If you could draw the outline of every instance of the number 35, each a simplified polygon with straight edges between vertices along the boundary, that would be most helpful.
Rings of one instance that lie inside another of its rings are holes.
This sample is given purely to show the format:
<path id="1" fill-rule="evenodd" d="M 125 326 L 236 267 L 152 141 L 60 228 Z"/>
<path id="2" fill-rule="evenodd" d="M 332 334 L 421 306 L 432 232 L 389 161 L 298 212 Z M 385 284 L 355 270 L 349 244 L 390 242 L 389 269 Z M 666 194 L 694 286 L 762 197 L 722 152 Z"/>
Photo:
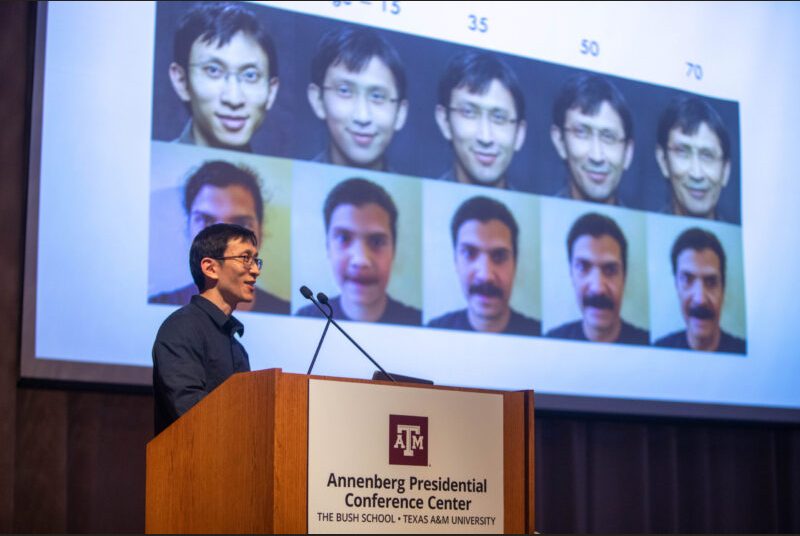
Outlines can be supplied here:
<path id="1" fill-rule="evenodd" d="M 476 31 L 482 33 L 486 33 L 488 30 L 488 19 L 485 17 L 479 17 L 476 15 L 470 14 L 468 17 L 469 22 L 468 29 L 472 31 Z"/>

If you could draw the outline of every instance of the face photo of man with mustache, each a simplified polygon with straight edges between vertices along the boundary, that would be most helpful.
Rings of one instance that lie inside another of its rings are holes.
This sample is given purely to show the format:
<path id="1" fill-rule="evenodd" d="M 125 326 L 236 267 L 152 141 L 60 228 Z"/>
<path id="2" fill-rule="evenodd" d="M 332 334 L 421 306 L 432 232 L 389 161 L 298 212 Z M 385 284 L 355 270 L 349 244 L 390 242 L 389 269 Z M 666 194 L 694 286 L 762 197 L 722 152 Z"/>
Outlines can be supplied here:
<path id="1" fill-rule="evenodd" d="M 221 160 L 211 160 L 191 169 L 185 184 L 183 194 L 183 203 L 187 221 L 188 237 L 193 240 L 202 230 L 214 224 L 222 223 L 238 225 L 253 232 L 256 238 L 256 244 L 261 248 L 265 215 L 265 205 L 262 193 L 261 180 L 254 170 L 244 165 L 237 165 Z M 289 314 L 290 306 L 288 302 L 258 287 L 254 287 L 254 298 L 241 303 L 237 310 L 271 313 Z M 180 305 L 187 305 L 193 296 L 201 292 L 194 282 L 176 289 L 152 295 L 148 299 L 149 303 Z M 262 278 L 272 270 L 271 259 L 265 258 L 266 264 Z"/>
<path id="2" fill-rule="evenodd" d="M 567 238 L 567 248 L 570 278 L 583 319 L 567 323 L 548 332 L 549 337 L 588 341 L 648 345 L 650 333 L 622 320 L 621 313 L 627 270 L 628 243 L 621 229 L 613 219 L 597 213 L 589 213 L 582 216 L 572 225 Z"/>
<path id="3" fill-rule="evenodd" d="M 656 341 L 655 346 L 713 352 L 746 353 L 746 341 L 721 330 L 720 321 L 725 296 L 726 274 L 726 255 L 721 243 L 713 233 L 699 228 L 692 228 L 681 233 L 675 241 L 671 253 L 672 268 L 677 292 L 686 329 L 666 336 Z"/>
<path id="4" fill-rule="evenodd" d="M 559 156 L 566 164 L 569 178 L 566 184 L 555 196 L 614 205 L 622 205 L 617 192 L 624 172 L 630 165 L 633 158 L 633 123 L 630 111 L 623 95 L 608 79 L 597 75 L 578 74 L 568 79 L 556 99 L 553 108 L 553 122 L 550 130 L 551 140 Z"/>
<path id="5" fill-rule="evenodd" d="M 387 292 L 396 250 L 398 210 L 390 195 L 378 184 L 362 178 L 351 178 L 336 185 L 329 193 L 325 201 L 323 211 L 325 226 L 327 254 L 340 295 L 330 298 L 334 319 L 413 325 L 421 325 L 421 311 L 393 299 Z M 322 317 L 321 312 L 312 303 L 297 311 L 298 316 Z"/>
<path id="6" fill-rule="evenodd" d="M 488 197 L 478 196 L 466 200 L 457 210 L 452 218 L 451 229 L 455 266 L 463 294 L 467 302 L 467 308 L 446 314 L 430 321 L 429 327 L 522 335 L 541 335 L 541 325 L 539 321 L 525 316 L 509 307 L 517 269 L 519 229 L 516 220 L 505 205 Z"/>

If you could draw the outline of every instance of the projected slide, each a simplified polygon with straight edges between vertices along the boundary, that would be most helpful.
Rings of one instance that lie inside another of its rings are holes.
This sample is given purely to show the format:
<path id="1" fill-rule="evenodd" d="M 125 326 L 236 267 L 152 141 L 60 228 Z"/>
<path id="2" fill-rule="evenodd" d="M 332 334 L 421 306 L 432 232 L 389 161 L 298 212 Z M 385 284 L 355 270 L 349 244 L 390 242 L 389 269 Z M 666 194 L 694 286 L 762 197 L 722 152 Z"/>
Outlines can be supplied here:
<path id="1" fill-rule="evenodd" d="M 187 262 L 192 239 L 203 227 L 224 221 L 254 230 L 264 262 L 254 301 L 238 309 L 253 367 L 305 371 L 324 323 L 321 312 L 296 290 L 303 284 L 330 296 L 335 318 L 390 371 L 453 385 L 514 389 L 535 388 L 542 394 L 799 409 L 800 398 L 785 377 L 800 368 L 793 356 L 800 342 L 787 321 L 798 308 L 768 284 L 795 281 L 789 269 L 798 240 L 777 238 L 800 220 L 787 210 L 800 192 L 786 175 L 791 141 L 777 138 L 773 116 L 763 108 L 767 84 L 746 78 L 746 63 L 734 69 L 722 59 L 762 45 L 764 21 L 789 20 L 769 35 L 773 40 L 791 36 L 793 7 L 738 5 L 726 20 L 748 46 L 721 42 L 692 27 L 670 51 L 664 44 L 672 23 L 716 18 L 723 6 L 634 4 L 613 14 L 602 6 L 331 2 L 312 3 L 246 2 L 161 2 L 137 4 L 49 4 L 40 21 L 40 120 L 34 127 L 28 265 L 37 267 L 28 279 L 23 374 L 103 381 L 102 366 L 112 366 L 116 383 L 145 381 L 152 341 L 161 321 L 197 293 Z M 339 333 L 331 332 L 316 365 L 318 373 L 369 378 L 373 368 Z M 779 56 L 771 88 L 784 87 L 800 73 L 789 55 Z M 774 262 L 766 262 L 764 239 L 786 241 Z M 798 106 L 786 93 L 768 97 L 798 117 Z M 72 59 L 78 48 L 91 49 L 90 58 L 76 67 Z M 67 314 L 79 300 L 86 313 Z M 76 25 L 83 31 L 82 45 L 73 39 Z M 91 260 L 100 247 L 104 267 Z"/>
<path id="2" fill-rule="evenodd" d="M 533 60 L 260 6 L 237 4 L 158 3 L 156 10 L 150 228 L 150 303 L 185 305 L 196 291 L 186 267 L 188 244 L 200 229 L 214 222 L 241 223 L 267 238 L 262 254 L 268 262 L 252 311 L 322 317 L 320 311 L 291 290 L 307 282 L 329 292 L 337 319 L 505 334 L 746 354 L 745 302 L 725 295 L 742 296 L 738 104 Z M 293 191 L 291 203 L 265 202 L 263 190 Z M 656 181 L 669 183 L 669 192 L 647 186 Z M 533 146 L 534 132 L 553 143 Z M 557 260 L 540 269 L 542 255 Z M 290 234 L 284 216 L 296 219 Z M 657 269 L 668 260 L 673 272 Z M 428 58 L 422 68 L 412 58 Z"/>

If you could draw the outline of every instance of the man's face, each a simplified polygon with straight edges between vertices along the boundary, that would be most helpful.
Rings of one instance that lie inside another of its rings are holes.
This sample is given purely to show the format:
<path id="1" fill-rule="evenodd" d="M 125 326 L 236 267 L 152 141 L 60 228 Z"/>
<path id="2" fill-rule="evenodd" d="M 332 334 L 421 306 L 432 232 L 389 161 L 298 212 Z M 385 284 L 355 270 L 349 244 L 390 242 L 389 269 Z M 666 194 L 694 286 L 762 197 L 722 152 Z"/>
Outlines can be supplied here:
<path id="1" fill-rule="evenodd" d="M 253 261 L 248 269 L 240 259 L 227 259 L 219 262 L 218 278 L 216 287 L 227 303 L 234 305 L 243 302 L 253 302 L 255 295 L 255 282 L 261 271 Z M 250 242 L 237 238 L 229 241 L 223 257 L 237 257 L 243 255 L 247 255 L 254 259 L 258 254 L 257 247 Z"/>
<path id="2" fill-rule="evenodd" d="M 499 319 L 509 311 L 509 302 L 513 288 L 516 266 L 514 255 L 511 230 L 499 220 L 493 219 L 486 222 L 475 220 L 468 220 L 461 225 L 458 231 L 455 247 L 455 266 L 470 313 L 479 318 L 490 321 Z"/>
<path id="3" fill-rule="evenodd" d="M 661 146 L 657 148 L 657 159 L 662 172 L 671 183 L 676 212 L 681 215 L 687 215 L 706 218 L 713 218 L 722 189 L 727 185 L 730 174 L 730 162 L 724 160 L 721 144 L 715 132 L 705 123 L 701 123 L 694 135 L 687 135 L 678 128 L 672 129 L 669 134 L 666 153 Z"/>
<path id="4" fill-rule="evenodd" d="M 578 107 L 567 110 L 563 129 L 554 125 L 551 129 L 552 140 L 561 158 L 565 160 L 570 173 L 572 194 L 575 198 L 605 203 L 613 201 L 623 173 L 630 165 L 633 154 L 633 141 L 625 141 L 626 134 L 621 117 L 608 102 L 604 100 L 595 115 L 584 114 Z"/>
<path id="5" fill-rule="evenodd" d="M 382 207 L 374 203 L 368 203 L 359 207 L 349 204 L 338 205 L 332 213 L 327 236 L 327 247 L 334 277 L 341 291 L 342 299 L 360 307 L 368 307 L 379 303 L 385 299 L 387 286 L 390 278 L 395 249 L 390 223 L 390 216 Z"/>
<path id="6" fill-rule="evenodd" d="M 452 143 L 456 158 L 455 165 L 456 174 L 459 181 L 488 185 L 494 185 L 503 178 L 511 162 L 515 152 L 519 150 L 524 142 L 526 130 L 526 121 L 518 117 L 512 93 L 497 79 L 491 81 L 486 91 L 482 94 L 471 93 L 466 87 L 458 87 L 452 90 L 449 111 L 437 105 L 436 116 L 437 122 L 444 137 Z"/>
<path id="7" fill-rule="evenodd" d="M 584 323 L 590 330 L 604 332 L 613 331 L 620 323 L 620 310 L 623 296 L 625 279 L 621 249 L 617 241 L 608 235 L 602 235 L 596 238 L 590 235 L 582 235 L 574 242 L 572 252 L 571 277 L 578 304 L 582 312 Z"/>
<path id="8" fill-rule="evenodd" d="M 222 188 L 209 185 L 205 185 L 200 189 L 191 206 L 189 216 L 189 232 L 191 240 L 204 228 L 216 223 L 223 223 L 236 224 L 251 230 L 255 233 L 259 244 L 261 243 L 261 226 L 257 216 L 255 201 L 249 190 L 241 185 L 232 185 Z"/>
<path id="9" fill-rule="evenodd" d="M 267 111 L 273 104 L 278 88 L 278 78 L 270 79 L 268 60 L 266 53 L 251 35 L 238 31 L 227 44 L 218 48 L 218 42 L 207 43 L 199 37 L 192 45 L 186 70 L 174 62 L 169 68 L 173 86 L 181 99 L 190 104 L 193 121 L 193 134 L 198 145 L 235 148 L 247 145 L 255 132 L 265 119 Z"/>
<path id="10" fill-rule="evenodd" d="M 372 57 L 360 72 L 352 72 L 341 62 L 331 65 L 326 72 L 323 89 L 313 84 L 309 87 L 309 99 L 316 116 L 326 123 L 331 141 L 331 157 L 334 164 L 373 169 L 380 169 L 383 165 L 384 154 L 396 132 L 402 128 L 405 122 L 407 110 L 407 101 L 398 101 L 399 96 L 394 77 L 388 66 L 379 57 Z"/>
<path id="11" fill-rule="evenodd" d="M 700 250 L 686 249 L 677 256 L 675 282 L 682 313 L 690 340 L 714 338 L 720 329 L 719 323 L 724 297 L 724 288 L 722 282 L 720 260 L 715 252 L 710 249 L 704 249 Z"/>

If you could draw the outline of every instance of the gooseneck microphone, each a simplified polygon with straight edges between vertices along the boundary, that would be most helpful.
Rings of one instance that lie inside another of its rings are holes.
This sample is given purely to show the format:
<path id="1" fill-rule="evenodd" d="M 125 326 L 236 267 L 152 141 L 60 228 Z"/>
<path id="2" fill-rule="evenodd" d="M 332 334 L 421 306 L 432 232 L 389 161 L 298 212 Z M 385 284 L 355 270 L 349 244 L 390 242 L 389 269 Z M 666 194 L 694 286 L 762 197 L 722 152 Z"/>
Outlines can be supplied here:
<path id="1" fill-rule="evenodd" d="M 328 298 L 324 293 L 320 292 L 317 295 L 317 299 L 314 298 L 313 293 L 309 288 L 304 285 L 300 287 L 300 293 L 307 299 L 313 302 L 314 304 L 327 319 L 327 322 L 319 342 L 307 374 L 310 374 L 319 352 L 323 340 L 327 332 L 328 326 L 332 324 L 374 365 L 387 377 L 393 382 L 397 382 L 394 377 L 387 372 L 333 319 L 333 310 Z M 321 304 L 326 305 L 330 312 L 327 312 L 322 308 Z"/>

